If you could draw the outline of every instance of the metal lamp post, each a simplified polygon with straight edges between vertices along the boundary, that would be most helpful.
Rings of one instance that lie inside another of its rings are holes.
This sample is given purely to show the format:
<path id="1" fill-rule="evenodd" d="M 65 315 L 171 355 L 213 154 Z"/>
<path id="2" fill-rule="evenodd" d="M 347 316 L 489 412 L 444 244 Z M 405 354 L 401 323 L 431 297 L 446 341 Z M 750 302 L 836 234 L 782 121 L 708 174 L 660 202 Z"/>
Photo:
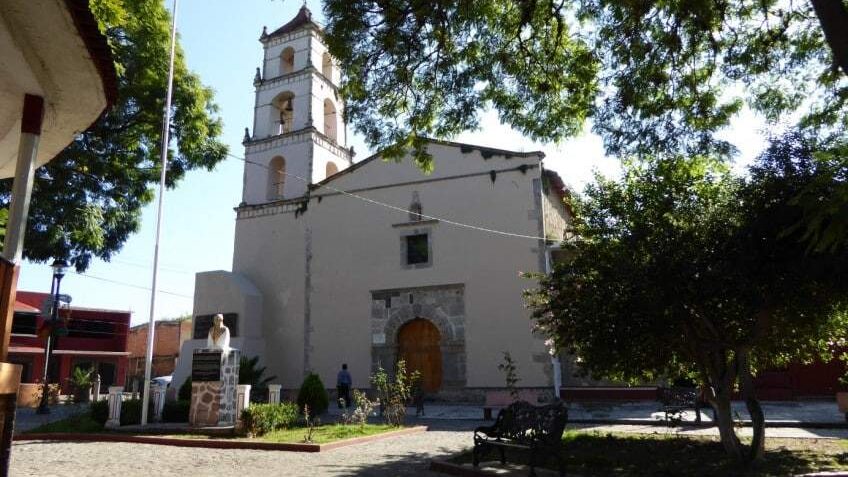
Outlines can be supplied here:
<path id="1" fill-rule="evenodd" d="M 53 269 L 53 279 L 51 285 L 51 297 L 52 301 L 50 321 L 50 332 L 46 338 L 42 384 L 42 394 L 39 406 L 36 412 L 39 414 L 49 414 L 49 394 L 48 373 L 49 361 L 52 350 L 52 341 L 53 328 L 58 320 L 60 285 L 61 281 L 65 274 L 68 264 L 65 260 L 60 259 L 56 259 L 51 266 Z"/>

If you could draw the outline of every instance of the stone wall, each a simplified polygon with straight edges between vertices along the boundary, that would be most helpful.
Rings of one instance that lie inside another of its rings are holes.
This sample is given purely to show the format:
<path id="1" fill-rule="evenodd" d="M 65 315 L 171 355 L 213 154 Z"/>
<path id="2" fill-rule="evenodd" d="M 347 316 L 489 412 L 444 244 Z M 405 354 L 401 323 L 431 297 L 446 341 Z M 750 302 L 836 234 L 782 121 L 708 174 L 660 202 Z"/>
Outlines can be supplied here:
<path id="1" fill-rule="evenodd" d="M 441 336 L 440 346 L 442 357 L 442 389 L 446 390 L 465 387 L 466 382 L 465 309 L 464 285 L 460 284 L 372 291 L 371 324 L 372 343 L 371 350 L 371 372 L 381 366 L 389 372 L 393 374 L 398 349 L 397 338 L 399 329 L 406 323 L 417 318 L 426 319 L 436 326 Z"/>
<path id="2" fill-rule="evenodd" d="M 222 354 L 221 364 L 220 381 L 193 381 L 189 420 L 190 424 L 195 427 L 220 426 L 230 426 L 235 424 L 240 353 L 238 350 L 232 350 Z"/>

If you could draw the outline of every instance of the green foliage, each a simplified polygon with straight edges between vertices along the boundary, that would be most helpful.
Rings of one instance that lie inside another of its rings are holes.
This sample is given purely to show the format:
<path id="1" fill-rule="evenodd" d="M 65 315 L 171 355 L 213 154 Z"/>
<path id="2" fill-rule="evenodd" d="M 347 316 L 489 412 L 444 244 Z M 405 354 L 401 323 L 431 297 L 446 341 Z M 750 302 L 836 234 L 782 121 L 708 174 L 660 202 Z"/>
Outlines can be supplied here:
<path id="1" fill-rule="evenodd" d="M 267 367 L 258 365 L 259 357 L 255 356 L 251 358 L 241 355 L 239 369 L 239 384 L 243 385 L 247 384 L 251 385 L 251 401 L 256 402 L 262 402 L 267 394 L 267 385 L 277 377 L 275 376 L 263 377 Z"/>
<path id="2" fill-rule="evenodd" d="M 387 372 L 380 366 L 370 379 L 372 385 L 377 391 L 381 405 L 381 412 L 385 419 L 387 424 L 395 426 L 402 426 L 405 421 L 407 403 L 413 395 L 413 391 L 417 383 L 421 378 L 420 372 L 416 371 L 409 373 L 404 360 L 399 360 L 396 365 L 394 377 L 390 378 Z"/>
<path id="3" fill-rule="evenodd" d="M 108 401 L 104 400 L 91 402 L 89 409 L 90 416 L 95 422 L 99 423 L 101 427 L 105 424 L 108 419 L 109 414 Z"/>
<path id="4" fill-rule="evenodd" d="M 324 413 L 327 409 L 329 405 L 329 395 L 323 383 L 318 375 L 314 373 L 310 373 L 303 382 L 299 390 L 297 398 L 297 404 L 299 409 L 303 410 L 308 406 L 310 417 Z"/>
<path id="5" fill-rule="evenodd" d="M 94 256 L 108 260 L 140 226 L 141 209 L 154 198 L 153 184 L 158 183 L 160 172 L 160 146 L 169 54 L 169 16 L 162 2 L 157 0 L 120 1 L 116 0 L 91 0 L 90 5 L 112 49 L 118 75 L 118 98 L 116 104 L 51 162 L 36 171 L 27 226 L 24 255 L 32 261 L 42 262 L 60 258 L 70 259 L 78 271 L 86 270 Z M 226 157 L 227 148 L 219 139 L 222 129 L 211 89 L 203 85 L 198 77 L 188 69 L 182 50 L 178 45 L 174 80 L 172 137 L 176 146 L 169 154 L 168 187 L 174 188 L 188 171 L 200 168 L 211 169 Z M 0 181 L 0 208 L 8 207 L 12 180 Z"/>
<path id="6" fill-rule="evenodd" d="M 122 401 L 121 409 L 120 424 L 121 426 L 132 425 L 137 425 L 141 423 L 142 399 L 131 399 Z M 148 408 L 148 415 L 152 420 L 153 412 L 153 401 L 150 400 Z"/>
<path id="7" fill-rule="evenodd" d="M 190 376 L 186 378 L 186 379 L 180 387 L 178 391 L 177 399 L 181 401 L 190 401 L 192 392 L 192 380 Z"/>
<path id="8" fill-rule="evenodd" d="M 177 400 L 175 401 L 167 401 L 163 404 L 162 417 L 162 422 L 188 422 L 190 413 L 190 401 L 186 400 Z"/>
<path id="9" fill-rule="evenodd" d="M 558 1 L 444 0 L 325 0 L 326 42 L 345 73 L 342 91 L 348 102 L 346 114 L 372 147 L 388 147 L 388 157 L 397 157 L 404 148 L 411 148 L 416 160 L 426 169 L 432 166 L 420 136 L 448 137 L 479 126 L 479 112 L 494 108 L 502 122 L 536 140 L 558 141 L 581 132 L 585 119 L 592 119 L 594 131 L 602 136 L 608 154 L 616 156 L 686 154 L 729 158 L 736 148 L 717 134 L 747 107 L 774 123 L 794 120 L 805 133 L 820 138 L 839 137 L 848 123 L 846 51 L 836 56 L 844 71 L 836 69 L 819 18 L 831 18 L 835 38 L 848 27 L 844 2 L 814 2 L 677 0 L 661 2 L 623 2 L 615 0 Z M 818 16 L 813 4 L 828 5 L 837 12 Z"/>
<path id="10" fill-rule="evenodd" d="M 242 420 L 244 428 L 249 435 L 256 436 L 261 436 L 275 430 L 289 428 L 296 424 L 298 419 L 299 411 L 298 404 L 284 402 L 277 404 L 252 404 L 246 409 L 242 411 Z"/>
<path id="11" fill-rule="evenodd" d="M 801 239 L 802 231 L 789 231 L 804 213 L 794 200 L 799 191 L 821 178 L 808 141 L 792 135 L 774 141 L 751 169 L 749 179 L 735 178 L 721 162 L 698 157 L 628 162 L 621 182 L 600 178 L 586 190 L 586 197 L 575 201 L 578 239 L 564 245 L 573 253 L 572 261 L 557 265 L 550 277 L 541 277 L 541 288 L 527 295 L 539 331 L 553 339 L 558 348 L 571 353 L 585 372 L 595 377 L 628 381 L 651 380 L 669 376 L 694 375 L 709 386 L 708 400 L 718 409 L 719 429 L 732 429 L 729 401 L 737 386 L 753 415 L 761 411 L 754 393 L 752 375 L 758 369 L 828 356 L 832 345 L 848 332 L 848 252 L 844 247 L 830 252 L 810 252 Z M 761 454 L 761 422 L 755 424 L 754 455 Z M 738 440 L 723 431 L 722 438 L 728 450 L 739 449 Z"/>
<path id="12" fill-rule="evenodd" d="M 508 351 L 503 351 L 504 362 L 498 365 L 498 370 L 504 373 L 505 381 L 505 385 L 511 396 L 514 402 L 519 400 L 519 394 L 516 385 L 520 378 L 518 378 L 516 364 Z"/>
<path id="13" fill-rule="evenodd" d="M 80 403 L 88 401 L 92 385 L 93 368 L 89 369 L 84 369 L 80 367 L 75 367 L 69 379 L 72 389 L 74 402 Z"/>

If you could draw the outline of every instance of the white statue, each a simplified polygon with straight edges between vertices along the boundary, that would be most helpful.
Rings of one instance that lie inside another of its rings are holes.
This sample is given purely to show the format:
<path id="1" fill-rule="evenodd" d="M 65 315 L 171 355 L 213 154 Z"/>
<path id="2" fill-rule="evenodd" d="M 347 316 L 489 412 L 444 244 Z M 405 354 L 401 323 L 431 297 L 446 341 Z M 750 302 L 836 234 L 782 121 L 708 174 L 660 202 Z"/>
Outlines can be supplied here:
<path id="1" fill-rule="evenodd" d="M 223 323 L 223 314 L 216 314 L 213 318 L 213 324 L 209 331 L 207 339 L 207 349 L 219 349 L 225 352 L 229 351 L 230 345 L 230 333 L 228 328 Z"/>

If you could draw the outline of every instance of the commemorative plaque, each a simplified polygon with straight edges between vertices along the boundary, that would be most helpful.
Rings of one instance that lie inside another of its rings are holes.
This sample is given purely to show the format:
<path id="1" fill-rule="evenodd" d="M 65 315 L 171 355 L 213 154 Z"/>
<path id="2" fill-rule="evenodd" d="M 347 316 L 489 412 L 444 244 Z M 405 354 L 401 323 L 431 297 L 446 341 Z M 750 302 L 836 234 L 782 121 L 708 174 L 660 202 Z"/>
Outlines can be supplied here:
<path id="1" fill-rule="evenodd" d="M 222 351 L 205 351 L 193 353 L 192 370 L 192 382 L 213 381 L 221 381 Z"/>

